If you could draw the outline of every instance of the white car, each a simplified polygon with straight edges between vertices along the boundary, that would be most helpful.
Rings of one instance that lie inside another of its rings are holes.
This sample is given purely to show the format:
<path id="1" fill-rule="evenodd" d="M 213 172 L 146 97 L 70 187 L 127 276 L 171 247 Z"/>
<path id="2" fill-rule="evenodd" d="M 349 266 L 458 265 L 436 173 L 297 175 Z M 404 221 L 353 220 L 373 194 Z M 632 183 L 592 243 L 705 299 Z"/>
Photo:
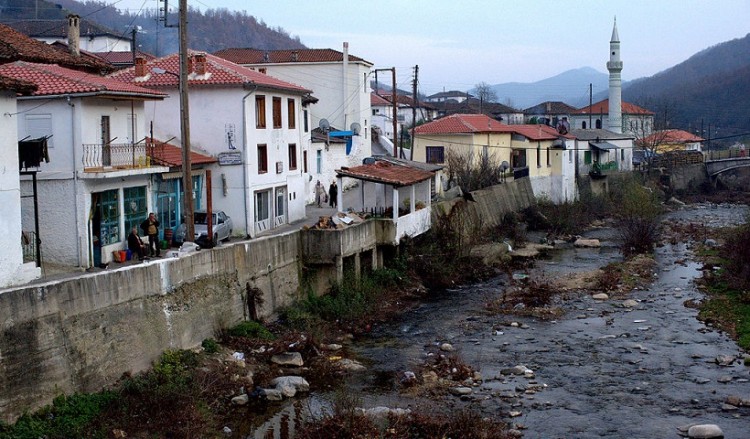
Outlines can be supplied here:
<path id="1" fill-rule="evenodd" d="M 213 244 L 217 244 L 221 241 L 228 240 L 231 236 L 233 229 L 233 223 L 230 217 L 226 215 L 223 211 L 213 211 L 212 218 Z M 207 222 L 208 216 L 205 211 L 194 212 L 194 223 L 195 241 L 203 246 L 202 242 L 207 241 Z"/>

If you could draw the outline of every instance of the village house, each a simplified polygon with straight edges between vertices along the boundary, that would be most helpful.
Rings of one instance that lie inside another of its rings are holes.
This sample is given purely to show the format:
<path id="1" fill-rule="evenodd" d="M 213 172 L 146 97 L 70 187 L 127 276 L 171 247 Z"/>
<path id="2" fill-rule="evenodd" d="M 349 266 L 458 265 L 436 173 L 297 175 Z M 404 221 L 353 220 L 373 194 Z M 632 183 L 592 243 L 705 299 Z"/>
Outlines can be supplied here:
<path id="1" fill-rule="evenodd" d="M 653 132 L 650 136 L 638 140 L 639 146 L 649 145 L 650 149 L 659 154 L 668 152 L 679 151 L 695 151 L 702 152 L 702 142 L 706 140 L 687 131 L 676 129 L 672 129 Z"/>
<path id="2" fill-rule="evenodd" d="M 603 129 L 571 129 L 570 134 L 575 137 L 574 145 L 575 155 L 575 169 L 577 177 L 589 175 L 593 178 L 603 178 L 610 174 L 617 172 L 629 172 L 633 170 L 634 136 L 627 134 L 622 134 Z"/>
<path id="3" fill-rule="evenodd" d="M 648 110 L 631 103 L 622 102 L 621 110 L 622 126 L 622 132 L 628 134 L 640 137 L 644 137 L 652 132 L 654 128 L 654 113 Z M 609 99 L 605 99 L 589 106 L 584 107 L 574 111 L 570 116 L 570 122 L 571 128 L 582 129 L 608 129 L 609 125 Z"/>
<path id="4" fill-rule="evenodd" d="M 433 104 L 437 112 L 438 117 L 442 117 L 453 114 L 485 114 L 501 122 L 508 124 L 525 124 L 523 112 L 503 104 L 494 102 L 483 102 L 474 97 L 470 97 L 460 102 L 448 101 L 437 104 Z"/>
<path id="5" fill-rule="evenodd" d="M 425 100 L 426 102 L 437 103 L 460 103 L 472 97 L 474 97 L 468 93 L 454 90 L 452 91 L 445 91 L 434 94 L 426 97 Z"/>
<path id="6" fill-rule="evenodd" d="M 447 168 L 443 172 L 450 180 L 449 154 L 463 155 L 477 160 L 481 157 L 488 157 L 499 169 L 504 161 L 508 165 L 507 171 L 513 173 L 513 178 L 529 178 L 536 197 L 546 197 L 556 202 L 572 200 L 576 197 L 573 154 L 572 147 L 572 136 L 560 134 L 553 128 L 542 125 L 507 125 L 485 115 L 469 114 L 455 114 L 417 127 L 415 134 L 414 160 L 423 162 L 437 164 L 445 164 Z M 443 178 L 444 189 L 453 183 Z"/>
<path id="7" fill-rule="evenodd" d="M 314 91 L 318 102 L 308 111 L 312 128 L 317 128 L 318 135 L 304 139 L 310 144 L 304 148 L 310 154 L 302 159 L 305 164 L 310 160 L 309 177 L 306 183 L 304 198 L 309 204 L 315 200 L 314 187 L 319 179 L 326 187 L 336 178 L 336 168 L 360 165 L 363 159 L 371 155 L 371 114 L 369 78 L 372 72 L 373 63 L 349 54 L 349 46 L 345 41 L 342 51 L 322 49 L 264 50 L 248 48 L 231 48 L 220 50 L 215 55 L 232 62 Z M 345 186 L 353 184 L 353 180 L 345 179 Z M 342 138 L 345 142 L 334 141 Z"/>
<path id="8" fill-rule="evenodd" d="M 216 158 L 218 162 L 209 166 L 212 170 L 212 210 L 223 210 L 234 222 L 233 234 L 253 237 L 260 233 L 305 218 L 305 188 L 311 177 L 308 166 L 310 127 L 308 104 L 315 101 L 309 89 L 241 66 L 214 55 L 189 51 L 188 93 L 190 105 L 191 149 Z M 153 133 L 156 144 L 163 141 L 183 147 L 180 137 L 179 56 L 174 54 L 153 60 L 137 59 L 134 67 L 112 73 L 111 78 L 170 93 L 166 100 L 148 103 L 146 121 Z M 194 189 L 197 211 L 206 207 L 201 200 L 206 184 L 204 171 L 195 176 Z M 159 211 L 165 227 L 175 228 L 179 226 L 182 215 L 178 207 L 175 212 Z M 171 186 L 168 191 L 175 200 L 159 202 L 164 205 L 180 205 L 178 192 Z M 161 176 L 163 181 L 175 174 Z M 173 178 L 177 188 L 179 179 Z"/>
<path id="9" fill-rule="evenodd" d="M 523 110 L 525 123 L 536 124 L 542 124 L 555 127 L 564 119 L 570 120 L 570 115 L 578 109 L 560 101 L 546 101 Z"/>

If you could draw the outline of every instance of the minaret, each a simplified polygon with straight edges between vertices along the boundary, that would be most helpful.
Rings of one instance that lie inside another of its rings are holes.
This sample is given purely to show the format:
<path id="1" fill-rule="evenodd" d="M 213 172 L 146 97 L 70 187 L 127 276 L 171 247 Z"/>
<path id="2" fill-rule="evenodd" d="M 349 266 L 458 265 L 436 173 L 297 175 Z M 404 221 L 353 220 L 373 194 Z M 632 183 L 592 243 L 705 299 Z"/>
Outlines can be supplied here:
<path id="1" fill-rule="evenodd" d="M 610 45 L 610 57 L 607 63 L 607 68 L 609 72 L 609 97 L 608 120 L 608 130 L 618 133 L 622 133 L 622 121 L 621 74 L 623 64 L 620 58 L 620 42 L 615 19 Z"/>

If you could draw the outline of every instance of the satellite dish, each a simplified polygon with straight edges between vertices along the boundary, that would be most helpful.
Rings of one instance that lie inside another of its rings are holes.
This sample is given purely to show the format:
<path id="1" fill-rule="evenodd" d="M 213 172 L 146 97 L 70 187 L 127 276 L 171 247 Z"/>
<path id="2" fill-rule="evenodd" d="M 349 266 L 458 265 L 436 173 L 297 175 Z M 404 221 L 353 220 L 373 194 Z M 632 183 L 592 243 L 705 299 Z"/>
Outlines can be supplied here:
<path id="1" fill-rule="evenodd" d="M 351 124 L 350 128 L 354 135 L 359 135 L 361 131 L 362 128 L 360 124 L 356 122 L 355 122 Z"/>
<path id="2" fill-rule="evenodd" d="M 324 118 L 319 121 L 319 127 L 320 129 L 325 131 L 329 129 L 330 129 L 330 124 L 327 119 Z"/>
<path id="3" fill-rule="evenodd" d="M 507 161 L 503 161 L 500 166 L 501 171 L 504 172 L 508 170 L 510 166 L 508 162 Z"/>

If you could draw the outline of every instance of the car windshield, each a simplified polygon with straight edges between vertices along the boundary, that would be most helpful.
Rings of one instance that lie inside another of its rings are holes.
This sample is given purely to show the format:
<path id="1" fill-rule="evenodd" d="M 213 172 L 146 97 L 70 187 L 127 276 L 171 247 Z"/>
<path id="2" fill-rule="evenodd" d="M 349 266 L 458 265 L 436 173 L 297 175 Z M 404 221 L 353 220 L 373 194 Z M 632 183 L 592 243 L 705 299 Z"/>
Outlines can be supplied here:
<path id="1" fill-rule="evenodd" d="M 207 217 L 208 217 L 207 213 L 203 212 L 195 212 L 194 215 L 194 224 L 207 224 Z M 216 214 L 212 214 L 212 223 L 216 225 Z"/>

